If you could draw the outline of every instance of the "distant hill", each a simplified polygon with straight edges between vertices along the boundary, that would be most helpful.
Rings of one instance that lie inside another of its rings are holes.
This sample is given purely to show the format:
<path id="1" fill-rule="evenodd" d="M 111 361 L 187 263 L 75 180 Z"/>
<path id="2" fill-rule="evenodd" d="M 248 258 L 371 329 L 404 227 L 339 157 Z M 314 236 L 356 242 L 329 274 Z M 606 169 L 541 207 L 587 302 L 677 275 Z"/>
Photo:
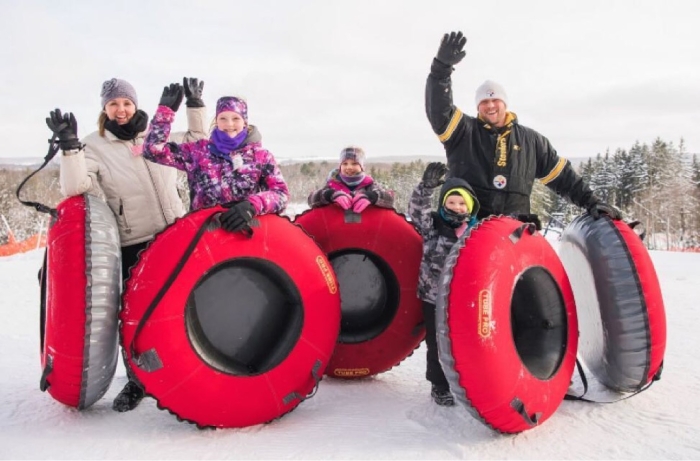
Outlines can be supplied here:
<path id="1" fill-rule="evenodd" d="M 0 169 L 16 169 L 37 168 L 43 163 L 44 159 L 40 157 L 18 157 L 14 158 L 0 158 Z M 46 168 L 54 167 L 58 167 L 60 163 L 57 157 L 55 157 Z"/>
<path id="2" fill-rule="evenodd" d="M 0 157 L 0 168 L 16 168 L 39 167 L 44 161 L 44 157 L 26 157 L 4 158 Z M 60 165 L 60 152 L 52 159 L 48 166 L 56 166 L 56 167 Z"/>
<path id="3" fill-rule="evenodd" d="M 425 163 L 440 161 L 445 161 L 445 156 L 437 155 L 409 155 L 407 156 L 384 156 L 374 157 L 367 160 L 367 164 L 380 163 L 386 164 L 401 163 L 408 163 L 419 160 Z M 0 158 L 0 168 L 7 169 L 17 168 L 38 167 L 43 163 L 43 158 L 39 157 L 17 157 L 15 158 Z M 336 163 L 337 157 L 333 157 L 312 157 L 293 159 L 280 159 L 279 164 L 287 165 L 310 162 L 323 162 Z M 570 158 L 571 163 L 576 167 L 582 163 L 588 161 L 587 157 L 581 158 Z M 56 166 L 60 163 L 58 157 L 54 158 L 49 166 Z"/>
<path id="4" fill-rule="evenodd" d="M 426 163 L 445 160 L 445 156 L 427 156 L 413 155 L 411 156 L 383 156 L 368 158 L 366 163 L 371 164 L 381 163 L 385 164 L 402 163 L 409 163 L 414 161 L 421 160 Z M 311 162 L 317 163 L 324 162 L 334 163 L 338 161 L 337 155 L 332 157 L 311 157 L 292 159 L 285 159 L 279 160 L 279 164 L 287 165 Z"/>
<path id="5" fill-rule="evenodd" d="M 0 166 L 11 166 L 9 165 L 18 166 L 30 166 L 36 164 L 40 165 L 43 161 L 43 159 L 39 157 L 16 157 L 12 158 L 0 158 Z"/>

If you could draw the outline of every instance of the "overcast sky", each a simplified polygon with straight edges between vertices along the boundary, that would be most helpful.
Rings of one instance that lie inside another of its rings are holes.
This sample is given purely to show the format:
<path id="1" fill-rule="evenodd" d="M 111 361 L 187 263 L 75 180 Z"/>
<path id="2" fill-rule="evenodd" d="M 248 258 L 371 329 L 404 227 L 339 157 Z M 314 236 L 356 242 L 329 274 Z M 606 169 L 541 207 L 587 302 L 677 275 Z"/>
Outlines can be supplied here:
<path id="1" fill-rule="evenodd" d="M 153 115 L 164 85 L 192 75 L 205 81 L 204 98 L 212 116 L 216 99 L 225 94 L 241 95 L 248 99 L 250 121 L 261 129 L 264 145 L 278 158 L 335 157 L 343 146 L 353 143 L 365 147 L 368 157 L 442 155 L 442 147 L 432 132 L 424 112 L 424 84 L 443 33 L 461 29 L 468 38 L 467 55 L 453 75 L 455 102 L 466 114 L 475 115 L 474 91 L 486 78 L 500 82 L 509 94 L 509 109 L 517 114 L 521 123 L 547 136 L 562 157 L 577 158 L 631 146 L 635 141 L 650 143 L 658 136 L 677 145 L 682 137 L 689 152 L 700 153 L 700 48 L 700 1 L 477 1 L 267 1 L 261 0 L 183 1 L 36 1 L 4 0 L 0 17 L 0 121 L 1 157 L 40 157 L 46 154 L 49 131 L 43 120 L 54 107 L 76 113 L 81 137 L 95 130 L 100 107 L 99 91 L 103 81 L 114 76 L 128 80 L 137 88 L 140 108 Z M 175 126 L 184 127 L 184 103 Z"/>

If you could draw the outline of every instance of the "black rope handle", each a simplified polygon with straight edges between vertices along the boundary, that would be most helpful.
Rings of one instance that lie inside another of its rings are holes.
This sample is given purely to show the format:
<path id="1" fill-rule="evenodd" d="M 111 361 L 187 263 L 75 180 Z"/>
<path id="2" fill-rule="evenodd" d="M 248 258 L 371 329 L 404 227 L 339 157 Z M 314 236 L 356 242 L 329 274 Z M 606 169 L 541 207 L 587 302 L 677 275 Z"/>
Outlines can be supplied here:
<path id="1" fill-rule="evenodd" d="M 39 387 L 42 392 L 44 392 L 50 388 L 50 384 L 48 380 L 49 375 L 53 372 L 53 357 L 47 354 L 45 366 L 42 372 L 40 379 L 40 383 Z"/>
<path id="2" fill-rule="evenodd" d="M 162 363 L 154 349 L 138 354 L 135 345 L 136 339 L 152 314 L 159 304 L 165 294 L 175 281 L 203 235 L 205 231 L 215 229 L 221 228 L 220 218 L 221 212 L 215 212 L 207 217 L 200 227 L 166 281 L 149 305 L 139 323 L 129 346 L 132 361 L 140 368 L 150 372 L 158 369 L 162 367 Z M 253 230 L 250 226 L 258 226 L 259 224 L 254 218 L 249 225 L 244 226 L 241 230 L 248 238 L 252 238 L 253 234 Z M 245 364 L 240 364 L 241 367 L 246 368 Z"/>
<path id="3" fill-rule="evenodd" d="M 567 394 L 564 397 L 565 400 L 585 400 L 583 397 L 585 396 L 588 390 L 588 381 L 582 366 L 578 358 L 577 358 L 575 362 L 580 377 L 583 385 L 583 393 L 579 396 Z"/>
<path id="4" fill-rule="evenodd" d="M 532 236 L 536 231 L 536 225 L 533 223 L 525 223 L 521 225 L 508 236 L 512 243 L 518 242 L 526 231 Z"/>
<path id="5" fill-rule="evenodd" d="M 196 246 L 214 218 L 219 213 L 212 213 L 201 225 L 178 262 L 175 266 L 165 282 L 149 305 L 138 324 L 129 346 L 132 361 L 136 362 L 136 365 L 149 371 L 158 365 L 154 364 L 150 365 L 141 359 L 141 354 L 137 353 L 135 345 L 136 339 L 152 314 L 168 290 L 173 284 L 196 247 Z"/>
<path id="6" fill-rule="evenodd" d="M 577 359 L 576 361 L 577 367 L 583 383 L 584 389 L 583 393 L 579 396 L 567 394 L 564 397 L 565 400 L 570 400 L 581 401 L 589 403 L 609 404 L 614 403 L 628 399 L 650 388 L 654 382 L 660 380 L 663 368 L 663 361 L 661 364 L 657 372 L 647 384 L 629 395 L 610 401 L 600 401 L 584 398 L 588 390 L 588 382 L 582 367 Z"/>
<path id="7" fill-rule="evenodd" d="M 55 134 L 51 139 L 48 140 L 49 144 L 49 148 L 47 154 L 44 158 L 44 161 L 42 165 L 23 180 L 16 189 L 16 197 L 22 205 L 33 207 L 36 211 L 49 214 L 56 219 L 57 215 L 57 210 L 41 203 L 32 201 L 25 201 L 20 198 L 20 191 L 29 180 L 46 166 L 55 156 L 59 150 L 59 145 L 58 138 Z"/>
<path id="8" fill-rule="evenodd" d="M 510 406 L 514 410 L 522 417 L 527 424 L 531 427 L 537 426 L 543 414 L 540 412 L 530 415 L 525 407 L 524 402 L 516 396 L 511 402 Z"/>
<path id="9" fill-rule="evenodd" d="M 312 377 L 314 381 L 314 385 L 311 391 L 305 396 L 302 395 L 295 391 L 291 392 L 282 399 L 283 404 L 287 405 L 293 401 L 293 400 L 298 399 L 300 403 L 314 396 L 318 390 L 320 382 L 322 378 L 322 373 L 320 373 L 320 369 L 322 365 L 321 359 L 316 359 L 312 367 L 311 372 Z"/>

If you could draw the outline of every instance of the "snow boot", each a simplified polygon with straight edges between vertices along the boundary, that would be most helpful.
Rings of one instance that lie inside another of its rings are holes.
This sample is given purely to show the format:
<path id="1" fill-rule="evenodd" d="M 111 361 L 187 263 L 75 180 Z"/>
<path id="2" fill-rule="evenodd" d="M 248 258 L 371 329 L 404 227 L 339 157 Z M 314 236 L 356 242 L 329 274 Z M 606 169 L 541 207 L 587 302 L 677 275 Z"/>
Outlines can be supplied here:
<path id="1" fill-rule="evenodd" d="M 128 381 L 123 389 L 114 400 L 112 407 L 116 412 L 125 412 L 130 411 L 137 407 L 144 396 L 144 391 L 139 385 L 132 381 Z"/>
<path id="2" fill-rule="evenodd" d="M 454 398 L 450 392 L 449 387 L 443 386 L 439 386 L 432 384 L 431 396 L 435 402 L 437 404 L 441 406 L 455 406 Z"/>

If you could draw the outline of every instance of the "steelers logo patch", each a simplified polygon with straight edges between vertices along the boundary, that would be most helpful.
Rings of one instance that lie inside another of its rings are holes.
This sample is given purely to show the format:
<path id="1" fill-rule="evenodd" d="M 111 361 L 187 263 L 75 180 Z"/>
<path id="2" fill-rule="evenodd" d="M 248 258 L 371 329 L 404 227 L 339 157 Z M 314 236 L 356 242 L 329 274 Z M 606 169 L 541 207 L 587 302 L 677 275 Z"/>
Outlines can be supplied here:
<path id="1" fill-rule="evenodd" d="M 505 188 L 507 183 L 507 178 L 502 175 L 498 175 L 493 178 L 493 184 L 496 188 L 501 189 Z"/>

